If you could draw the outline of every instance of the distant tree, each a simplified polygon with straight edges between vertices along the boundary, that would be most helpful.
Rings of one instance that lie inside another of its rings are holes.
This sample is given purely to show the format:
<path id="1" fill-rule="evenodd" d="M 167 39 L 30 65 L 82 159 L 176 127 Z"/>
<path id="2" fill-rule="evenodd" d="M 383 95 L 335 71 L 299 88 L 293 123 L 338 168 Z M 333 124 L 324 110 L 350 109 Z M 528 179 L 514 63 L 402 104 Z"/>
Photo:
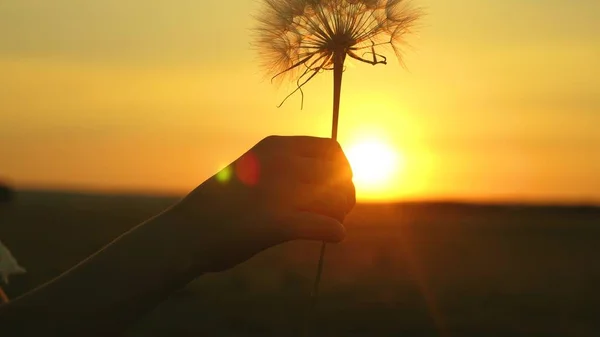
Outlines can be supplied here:
<path id="1" fill-rule="evenodd" d="M 0 182 L 0 204 L 9 203 L 14 199 L 14 197 L 15 193 L 13 189 L 7 185 Z"/>

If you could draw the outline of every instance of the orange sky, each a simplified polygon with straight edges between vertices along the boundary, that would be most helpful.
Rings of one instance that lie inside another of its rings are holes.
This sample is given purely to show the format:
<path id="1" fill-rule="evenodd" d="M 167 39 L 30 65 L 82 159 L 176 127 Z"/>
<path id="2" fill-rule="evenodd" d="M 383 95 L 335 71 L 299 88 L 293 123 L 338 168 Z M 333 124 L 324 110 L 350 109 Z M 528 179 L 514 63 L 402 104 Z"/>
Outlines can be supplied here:
<path id="1" fill-rule="evenodd" d="M 331 73 L 326 73 L 307 85 L 303 111 L 296 95 L 278 110 L 276 106 L 292 86 L 277 88 L 264 80 L 254 52 L 249 47 L 252 19 L 248 13 L 256 9 L 256 1 L 183 1 L 147 0 L 80 2 L 69 0 L 5 0 L 0 9 L 0 175 L 23 187 L 42 186 L 85 189 L 187 192 L 220 168 L 268 134 L 305 134 L 328 137 L 331 120 Z M 568 1 L 413 0 L 428 11 L 418 35 L 410 38 L 413 49 L 407 51 L 407 71 L 391 61 L 387 66 L 349 65 L 343 83 L 339 141 L 346 146 L 375 134 L 401 153 L 405 163 L 383 191 L 371 192 L 358 188 L 359 199 L 401 199 L 406 198 L 513 199 L 600 202 L 600 20 L 600 2 L 593 0 Z"/>

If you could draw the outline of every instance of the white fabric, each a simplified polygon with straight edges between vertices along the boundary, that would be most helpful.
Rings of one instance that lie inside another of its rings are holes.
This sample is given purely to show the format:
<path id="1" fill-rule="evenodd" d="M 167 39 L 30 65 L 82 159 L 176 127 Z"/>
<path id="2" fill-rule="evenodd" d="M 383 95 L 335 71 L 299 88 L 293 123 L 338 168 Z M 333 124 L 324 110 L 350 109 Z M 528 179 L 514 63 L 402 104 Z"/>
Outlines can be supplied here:
<path id="1" fill-rule="evenodd" d="M 2 278 L 1 280 L 7 285 L 9 281 L 8 277 L 13 274 L 21 274 L 26 272 L 26 270 L 18 264 L 18 263 L 7 247 L 3 245 L 0 240 L 0 275 Z"/>

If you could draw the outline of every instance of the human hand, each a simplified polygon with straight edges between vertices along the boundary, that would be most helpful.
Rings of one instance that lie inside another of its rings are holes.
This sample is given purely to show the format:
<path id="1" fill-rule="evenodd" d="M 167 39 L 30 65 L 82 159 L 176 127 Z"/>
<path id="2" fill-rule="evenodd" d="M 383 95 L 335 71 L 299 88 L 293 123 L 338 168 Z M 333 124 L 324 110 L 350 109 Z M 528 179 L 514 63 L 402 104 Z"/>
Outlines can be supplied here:
<path id="1" fill-rule="evenodd" d="M 189 253 L 195 269 L 198 273 L 224 270 L 244 261 L 263 250 L 287 241 L 301 239 L 331 242 L 340 242 L 345 236 L 345 230 L 342 224 L 345 217 L 355 205 L 355 193 L 350 166 L 339 144 L 332 139 L 303 136 L 271 136 L 264 139 L 225 169 L 203 183 L 168 211 L 166 215 L 177 237 L 178 247 Z M 231 173 L 227 180 L 227 172 Z"/>

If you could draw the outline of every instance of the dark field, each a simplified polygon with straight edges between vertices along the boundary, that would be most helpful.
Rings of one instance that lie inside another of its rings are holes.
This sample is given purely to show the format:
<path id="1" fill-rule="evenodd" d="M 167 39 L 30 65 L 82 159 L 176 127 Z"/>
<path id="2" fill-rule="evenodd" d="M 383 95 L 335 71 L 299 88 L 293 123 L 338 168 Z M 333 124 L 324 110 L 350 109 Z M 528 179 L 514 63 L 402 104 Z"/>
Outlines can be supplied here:
<path id="1" fill-rule="evenodd" d="M 319 307 L 312 336 L 600 336 L 600 209 L 576 207 L 472 206 L 456 204 L 397 204 L 393 205 L 358 205 L 347 220 L 348 236 L 344 243 L 328 246 Z M 315 242 L 294 242 L 274 248 L 227 272 L 205 275 L 171 298 L 130 332 L 130 336 L 293 336 L 301 325 L 317 263 L 320 244 Z M 110 197 L 21 192 L 15 204 L 0 210 L 0 237 L 28 271 L 26 275 L 14 277 L 6 290 L 10 296 L 16 296 L 57 275 L 104 245 L 112 238 L 170 205 L 176 199 L 136 197 Z"/>

